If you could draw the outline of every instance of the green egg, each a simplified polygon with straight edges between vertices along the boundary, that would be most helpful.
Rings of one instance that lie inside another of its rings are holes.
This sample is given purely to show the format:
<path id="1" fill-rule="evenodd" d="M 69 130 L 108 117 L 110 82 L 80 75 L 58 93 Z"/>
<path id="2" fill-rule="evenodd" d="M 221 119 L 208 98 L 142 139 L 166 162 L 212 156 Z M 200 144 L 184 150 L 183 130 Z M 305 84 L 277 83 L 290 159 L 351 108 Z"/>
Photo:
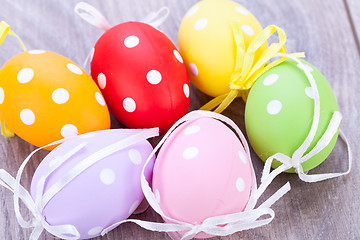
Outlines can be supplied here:
<path id="1" fill-rule="evenodd" d="M 296 62 L 292 60 L 287 60 L 263 74 L 255 83 L 251 89 L 247 101 L 245 111 L 245 122 L 247 134 L 250 142 L 257 155 L 264 161 L 269 157 L 276 153 L 282 153 L 291 157 L 304 141 L 308 134 L 312 124 L 314 112 L 314 104 L 312 88 L 310 87 L 310 83 L 304 72 Z M 333 113 L 339 110 L 336 98 L 327 80 L 314 66 L 303 60 L 301 60 L 310 71 L 316 82 L 318 88 L 320 99 L 320 117 L 319 126 L 315 136 L 310 146 L 307 150 L 305 154 L 309 152 L 316 144 L 324 133 L 331 119 Z M 338 131 L 328 145 L 320 152 L 302 164 L 304 172 L 314 168 L 323 162 L 331 152 L 334 147 L 338 136 Z M 273 161 L 272 167 L 276 168 L 282 164 L 278 161 Z M 286 171 L 289 172 L 294 172 L 293 168 Z"/>

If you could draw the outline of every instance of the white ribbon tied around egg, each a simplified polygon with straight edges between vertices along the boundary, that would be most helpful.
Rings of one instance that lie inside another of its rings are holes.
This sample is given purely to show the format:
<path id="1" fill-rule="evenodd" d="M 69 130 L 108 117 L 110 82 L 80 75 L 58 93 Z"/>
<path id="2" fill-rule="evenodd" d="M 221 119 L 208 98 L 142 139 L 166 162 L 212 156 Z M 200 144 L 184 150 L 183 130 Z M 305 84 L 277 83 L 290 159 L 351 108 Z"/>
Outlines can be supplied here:
<path id="1" fill-rule="evenodd" d="M 38 239 L 44 229 L 53 235 L 60 238 L 72 240 L 73 239 L 80 239 L 80 234 L 74 225 L 64 225 L 52 226 L 47 223 L 42 214 L 43 209 L 50 200 L 68 184 L 80 174 L 91 166 L 108 156 L 114 153 L 152 137 L 159 136 L 159 128 L 153 128 L 149 129 L 143 129 L 139 132 L 105 147 L 85 158 L 70 170 L 44 193 L 44 189 L 47 178 L 71 157 L 82 149 L 87 145 L 87 141 L 76 146 L 62 157 L 62 159 L 49 169 L 39 181 L 37 185 L 37 189 L 35 198 L 35 202 L 30 194 L 20 183 L 21 177 L 26 165 L 35 153 L 44 148 L 62 143 L 69 139 L 69 138 L 56 141 L 33 151 L 24 161 L 21 165 L 17 173 L 16 178 L 13 178 L 8 172 L 3 169 L 0 169 L 0 184 L 14 193 L 14 207 L 16 217 L 21 227 L 26 228 L 33 228 L 32 232 L 29 239 L 34 240 Z M 19 199 L 21 199 L 32 214 L 31 220 L 25 220 L 20 212 Z"/>
<path id="2" fill-rule="evenodd" d="M 159 215 L 173 223 L 164 223 L 150 222 L 133 219 L 129 219 L 116 223 L 108 228 L 103 230 L 102 235 L 105 235 L 106 233 L 122 223 L 131 222 L 135 223 L 144 228 L 152 231 L 165 232 L 187 232 L 180 238 L 183 240 L 191 239 L 201 232 L 218 236 L 224 236 L 232 234 L 236 232 L 256 228 L 265 225 L 271 222 L 275 216 L 275 212 L 270 207 L 286 193 L 290 190 L 289 181 L 274 194 L 256 208 L 255 207 L 259 198 L 271 182 L 263 182 L 258 189 L 254 171 L 253 174 L 253 181 L 250 198 L 244 211 L 236 213 L 212 217 L 206 219 L 200 224 L 193 224 L 184 222 L 168 217 L 162 210 L 144 175 L 145 169 L 152 158 L 175 129 L 184 122 L 204 117 L 210 117 L 221 121 L 227 124 L 233 128 L 238 136 L 242 144 L 249 159 L 250 155 L 249 147 L 243 134 L 236 124 L 231 120 L 223 115 L 207 111 L 198 110 L 189 113 L 176 122 L 168 131 L 155 148 L 147 160 L 142 171 L 141 178 L 141 185 L 145 196 L 150 205 Z M 249 161 L 252 169 L 253 169 L 251 161 Z"/>
<path id="3" fill-rule="evenodd" d="M 307 77 L 313 90 L 314 96 L 314 112 L 313 121 L 308 135 L 299 148 L 295 151 L 291 157 L 281 153 L 277 153 L 271 156 L 266 160 L 261 181 L 262 183 L 267 182 L 271 182 L 279 174 L 291 168 L 294 168 L 300 179 L 305 182 L 316 182 L 341 176 L 348 174 L 351 170 L 352 162 L 352 155 L 349 143 L 344 133 L 339 129 L 339 134 L 345 143 L 347 148 L 348 168 L 347 172 L 340 173 L 306 174 L 303 170 L 301 164 L 313 157 L 326 147 L 327 147 L 339 128 L 342 117 L 341 113 L 337 111 L 334 112 L 326 130 L 315 146 L 309 153 L 305 154 L 314 138 L 318 128 L 320 116 L 320 98 L 316 82 L 308 68 L 298 59 L 288 54 L 278 53 L 277 56 L 290 58 L 299 64 Z M 272 171 L 271 170 L 271 164 L 275 159 L 283 163 L 279 167 Z"/>

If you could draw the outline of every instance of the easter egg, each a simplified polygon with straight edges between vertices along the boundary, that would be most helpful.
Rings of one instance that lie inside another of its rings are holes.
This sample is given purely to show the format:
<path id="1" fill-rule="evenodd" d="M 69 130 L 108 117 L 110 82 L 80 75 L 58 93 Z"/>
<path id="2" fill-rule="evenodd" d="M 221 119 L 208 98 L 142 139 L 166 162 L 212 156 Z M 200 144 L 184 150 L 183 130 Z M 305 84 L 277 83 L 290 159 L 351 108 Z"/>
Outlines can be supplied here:
<path id="1" fill-rule="evenodd" d="M 219 121 L 208 117 L 203 117 L 185 123 L 176 129 L 165 142 L 159 153 L 154 167 L 153 182 L 153 191 L 162 210 L 168 217 L 185 222 L 195 224 L 201 224 L 206 218 L 240 212 L 244 210 L 249 199 L 254 176 L 254 172 L 251 162 L 238 138 L 226 125 Z M 211 236 L 201 232 L 195 236 L 200 238 Z"/>
<path id="2" fill-rule="evenodd" d="M 9 60 L 0 70 L 0 117 L 10 129 L 23 139 L 37 146 L 43 146 L 60 139 L 81 133 L 97 130 L 108 129 L 110 126 L 110 118 L 106 103 L 100 91 L 89 75 L 76 64 L 67 58 L 52 52 L 40 50 L 31 50 L 19 54 Z"/>
<path id="3" fill-rule="evenodd" d="M 96 43 L 91 64 L 91 71 L 93 79 L 96 81 L 104 96 L 111 112 L 120 122 L 131 128 L 140 128 L 159 127 L 162 132 L 166 131 L 173 123 L 181 117 L 186 114 L 189 104 L 190 91 L 188 78 L 186 69 L 181 56 L 172 42 L 162 33 L 148 24 L 137 22 L 127 22 L 118 25 L 105 32 Z"/>
<path id="4" fill-rule="evenodd" d="M 83 239 L 95 237 L 99 235 L 101 231 L 115 223 L 125 219 L 131 215 L 141 202 L 144 196 L 141 189 L 140 176 L 144 165 L 153 148 L 147 140 L 143 140 L 101 159 L 83 171 L 53 196 L 43 208 L 42 213 L 48 224 L 54 226 L 68 224 L 75 226 Z M 48 177 L 46 178 L 44 191 L 42 195 L 44 199 L 50 189 L 68 174 L 81 164 L 87 164 L 86 158 L 96 153 L 113 143 L 128 138 L 142 130 L 129 130 L 117 129 L 115 130 L 105 130 L 86 133 L 67 140 L 48 154 L 38 167 L 33 177 L 31 185 L 31 196 L 36 200 L 37 189 L 37 185 L 41 178 L 45 176 L 47 171 L 58 163 L 70 152 L 77 146 L 84 143 L 85 146 L 69 158 Z M 149 181 L 152 174 L 153 164 L 155 158 L 153 158 L 145 170 L 145 176 Z"/>
<path id="5" fill-rule="evenodd" d="M 189 73 L 189 77 L 192 83 L 200 90 L 208 95 L 215 97 L 229 92 L 229 84 L 231 80 L 232 73 L 234 72 L 237 50 L 237 46 L 235 41 L 231 24 L 232 21 L 237 21 L 241 23 L 245 46 L 245 50 L 258 34 L 262 31 L 262 27 L 256 18 L 245 8 L 236 2 L 219 0 L 204 0 L 195 4 L 185 15 L 180 26 L 178 38 L 178 45 Z M 255 62 L 265 50 L 267 46 L 265 44 L 256 51 Z"/>
<path id="6" fill-rule="evenodd" d="M 300 146 L 308 135 L 313 121 L 314 111 L 314 93 L 309 81 L 300 65 L 293 60 L 286 60 L 286 61 L 264 73 L 255 83 L 250 91 L 246 105 L 245 112 L 245 121 L 247 134 L 250 142 L 257 155 L 264 161 L 269 157 L 276 153 L 282 153 L 290 157 Z M 336 99 L 330 85 L 326 79 L 316 68 L 306 61 L 302 60 L 305 66 L 310 72 L 314 78 L 317 86 L 320 98 L 320 119 L 318 129 L 312 142 L 305 154 L 309 152 L 316 144 L 324 133 L 329 123 L 333 113 L 339 109 Z M 338 132 L 332 139 L 326 148 L 302 164 L 304 171 L 312 169 L 325 160 L 332 150 L 336 142 L 338 134 Z M 280 165 L 280 161 L 274 161 L 272 167 L 275 168 Z M 294 168 L 287 171 L 294 172 Z"/>

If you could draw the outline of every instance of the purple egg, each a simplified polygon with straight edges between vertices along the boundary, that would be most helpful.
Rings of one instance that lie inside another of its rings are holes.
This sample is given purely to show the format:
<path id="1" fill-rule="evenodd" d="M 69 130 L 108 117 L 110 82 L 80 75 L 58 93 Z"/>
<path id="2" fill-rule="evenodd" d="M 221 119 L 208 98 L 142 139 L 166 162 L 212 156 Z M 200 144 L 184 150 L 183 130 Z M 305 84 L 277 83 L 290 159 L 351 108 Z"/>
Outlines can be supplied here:
<path id="1" fill-rule="evenodd" d="M 100 235 L 101 231 L 115 223 L 128 218 L 138 206 L 144 197 L 142 192 L 140 180 L 141 171 L 148 157 L 153 149 L 151 145 L 146 139 L 145 140 L 116 152 L 102 159 L 89 167 L 81 173 L 50 199 L 43 209 L 42 214 L 50 225 L 57 225 L 70 224 L 75 226 L 83 239 L 91 238 Z M 67 160 L 46 179 L 43 194 L 72 169 L 90 155 L 109 145 L 138 133 L 143 130 L 127 129 L 113 129 L 87 133 L 82 135 L 77 136 L 66 141 L 48 154 L 38 167 L 33 177 L 31 185 L 31 195 L 35 202 L 37 183 L 56 162 L 61 160 L 63 156 L 80 144 L 85 143 L 85 146 Z M 149 180 L 151 176 L 155 158 L 154 156 L 145 171 L 145 177 Z"/>

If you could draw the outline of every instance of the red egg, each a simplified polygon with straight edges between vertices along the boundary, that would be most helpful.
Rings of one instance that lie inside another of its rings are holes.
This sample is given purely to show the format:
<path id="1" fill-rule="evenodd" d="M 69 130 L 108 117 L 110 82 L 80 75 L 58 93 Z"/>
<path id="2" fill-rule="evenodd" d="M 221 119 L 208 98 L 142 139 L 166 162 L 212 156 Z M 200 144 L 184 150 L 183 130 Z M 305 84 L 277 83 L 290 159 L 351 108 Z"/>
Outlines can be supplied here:
<path id="1" fill-rule="evenodd" d="M 120 122 L 131 128 L 140 128 L 159 127 L 162 132 L 166 131 L 173 123 L 187 113 L 189 103 L 190 91 L 188 75 L 182 58 L 176 47 L 167 36 L 150 25 L 138 22 L 127 22 L 118 25 L 108 30 L 103 34 L 95 45 L 91 66 L 92 77 L 97 83 L 103 94 L 111 112 Z"/>

